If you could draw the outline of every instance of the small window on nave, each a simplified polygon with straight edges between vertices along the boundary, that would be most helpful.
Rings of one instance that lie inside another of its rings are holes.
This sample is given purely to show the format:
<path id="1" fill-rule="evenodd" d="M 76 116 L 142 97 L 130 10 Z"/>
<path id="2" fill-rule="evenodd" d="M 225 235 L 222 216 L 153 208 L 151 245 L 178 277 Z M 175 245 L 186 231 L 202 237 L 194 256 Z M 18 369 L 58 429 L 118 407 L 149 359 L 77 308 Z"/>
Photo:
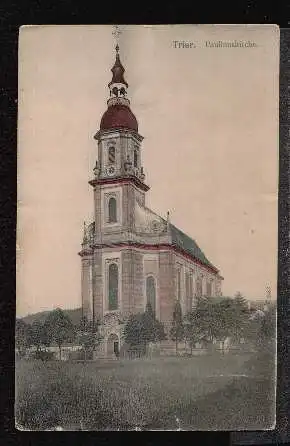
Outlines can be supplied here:
<path id="1" fill-rule="evenodd" d="M 117 310 L 118 308 L 118 267 L 116 263 L 113 263 L 109 265 L 108 278 L 108 309 L 111 310 Z"/>
<path id="2" fill-rule="evenodd" d="M 116 151 L 114 146 L 110 146 L 108 152 L 108 158 L 109 164 L 114 164 L 115 162 L 115 157 Z"/>
<path id="3" fill-rule="evenodd" d="M 116 223 L 117 221 L 117 203 L 116 198 L 112 197 L 109 199 L 108 206 L 108 222 L 111 223 Z"/>
<path id="4" fill-rule="evenodd" d="M 186 306 L 187 312 L 191 311 L 192 309 L 192 297 L 193 299 L 192 292 L 192 277 L 191 273 L 186 273 Z"/>
<path id="5" fill-rule="evenodd" d="M 201 278 L 197 278 L 196 283 L 196 296 L 198 297 L 202 297 L 202 280 Z"/>

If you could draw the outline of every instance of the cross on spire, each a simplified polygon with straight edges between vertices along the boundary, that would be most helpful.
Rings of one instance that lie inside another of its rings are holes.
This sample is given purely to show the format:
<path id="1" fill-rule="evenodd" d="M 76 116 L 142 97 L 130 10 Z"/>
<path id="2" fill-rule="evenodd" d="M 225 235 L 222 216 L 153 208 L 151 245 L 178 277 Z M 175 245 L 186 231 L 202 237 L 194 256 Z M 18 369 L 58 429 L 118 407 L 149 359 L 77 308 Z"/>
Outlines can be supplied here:
<path id="1" fill-rule="evenodd" d="M 118 46 L 119 37 L 121 34 L 122 33 L 118 25 L 114 25 L 112 33 L 113 37 L 114 36 L 116 43 L 116 48 L 115 46 L 117 53 L 119 50 L 119 44 Z"/>

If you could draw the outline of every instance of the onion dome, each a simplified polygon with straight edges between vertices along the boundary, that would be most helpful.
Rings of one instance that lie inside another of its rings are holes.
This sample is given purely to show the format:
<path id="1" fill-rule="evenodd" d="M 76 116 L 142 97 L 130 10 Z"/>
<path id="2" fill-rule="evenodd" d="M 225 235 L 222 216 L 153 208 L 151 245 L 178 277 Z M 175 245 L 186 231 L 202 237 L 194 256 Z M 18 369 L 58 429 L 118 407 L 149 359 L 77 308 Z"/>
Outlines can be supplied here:
<path id="1" fill-rule="evenodd" d="M 138 132 L 138 123 L 136 118 L 130 108 L 130 101 L 126 98 L 128 85 L 124 78 L 124 74 L 125 70 L 120 60 L 119 53 L 119 47 L 117 44 L 116 49 L 116 57 L 114 65 L 112 69 L 112 79 L 108 86 L 110 90 L 110 96 L 107 102 L 108 108 L 102 116 L 100 124 L 100 130 L 118 129 L 119 128 L 133 130 Z"/>
<path id="2" fill-rule="evenodd" d="M 119 104 L 115 104 L 117 105 L 112 105 L 108 107 L 101 120 L 100 127 L 101 130 L 106 130 L 114 128 L 124 128 L 134 130 L 138 133 L 138 124 L 136 118 L 128 106 Z"/>

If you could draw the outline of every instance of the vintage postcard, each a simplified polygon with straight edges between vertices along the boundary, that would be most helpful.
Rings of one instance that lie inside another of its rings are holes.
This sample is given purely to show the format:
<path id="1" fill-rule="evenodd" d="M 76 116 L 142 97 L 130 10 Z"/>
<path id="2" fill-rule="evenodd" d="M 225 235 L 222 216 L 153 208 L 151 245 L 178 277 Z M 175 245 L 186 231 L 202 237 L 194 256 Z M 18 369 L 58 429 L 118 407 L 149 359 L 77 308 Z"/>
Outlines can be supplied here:
<path id="1" fill-rule="evenodd" d="M 17 266 L 16 371 L 15 427 L 20 430 L 78 430 L 87 431 L 162 430 L 269 430 L 275 427 L 276 373 L 276 342 L 279 88 L 279 28 L 274 25 L 115 25 L 57 26 L 22 26 L 19 38 L 18 201 Z"/>

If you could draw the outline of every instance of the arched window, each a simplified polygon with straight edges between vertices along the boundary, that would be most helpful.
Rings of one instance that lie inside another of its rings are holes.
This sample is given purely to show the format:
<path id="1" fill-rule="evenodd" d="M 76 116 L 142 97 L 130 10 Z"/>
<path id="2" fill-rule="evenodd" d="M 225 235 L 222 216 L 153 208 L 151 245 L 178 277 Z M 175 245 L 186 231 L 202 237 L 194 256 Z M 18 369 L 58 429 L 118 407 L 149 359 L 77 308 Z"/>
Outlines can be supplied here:
<path id="1" fill-rule="evenodd" d="M 146 292 L 147 304 L 150 304 L 152 308 L 154 315 L 156 311 L 156 289 L 155 280 L 153 276 L 148 276 L 146 279 Z"/>
<path id="2" fill-rule="evenodd" d="M 134 150 L 134 166 L 135 168 L 138 167 L 138 154 L 137 150 Z"/>
<path id="3" fill-rule="evenodd" d="M 187 273 L 186 276 L 186 308 L 187 312 L 190 312 L 192 309 L 192 275 L 189 273 Z"/>
<path id="4" fill-rule="evenodd" d="M 181 301 L 181 270 L 179 267 L 177 270 L 177 300 L 180 301 Z"/>
<path id="5" fill-rule="evenodd" d="M 115 148 L 114 146 L 110 146 L 109 148 L 108 155 L 108 160 L 110 164 L 114 164 L 115 162 Z"/>
<path id="6" fill-rule="evenodd" d="M 114 310 L 118 309 L 118 268 L 117 264 L 113 263 L 109 265 L 108 280 L 108 309 L 110 310 Z"/>
<path id="7" fill-rule="evenodd" d="M 196 283 L 196 296 L 198 297 L 202 297 L 202 280 L 199 276 L 199 278 L 197 278 Z"/>
<path id="8" fill-rule="evenodd" d="M 112 196 L 109 200 L 108 205 L 108 219 L 109 223 L 112 223 L 117 222 L 117 202 L 115 198 L 113 197 Z"/>
<path id="9" fill-rule="evenodd" d="M 212 285 L 211 281 L 209 281 L 207 282 L 206 291 L 207 297 L 211 297 L 212 293 Z"/>

